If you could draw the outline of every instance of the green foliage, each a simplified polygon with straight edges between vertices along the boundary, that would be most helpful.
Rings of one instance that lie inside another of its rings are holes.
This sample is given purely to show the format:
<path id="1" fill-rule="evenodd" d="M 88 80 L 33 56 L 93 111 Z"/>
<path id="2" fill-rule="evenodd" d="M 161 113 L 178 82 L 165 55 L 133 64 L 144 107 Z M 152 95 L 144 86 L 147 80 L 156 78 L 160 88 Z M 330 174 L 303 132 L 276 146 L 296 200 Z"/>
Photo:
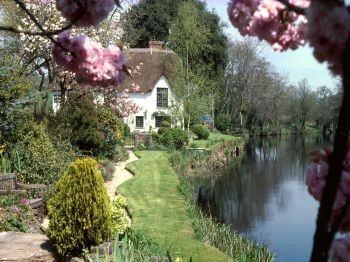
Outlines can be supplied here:
<path id="1" fill-rule="evenodd" d="M 19 196 L 13 195 L 7 196 L 0 196 L 0 232 L 5 231 L 10 231 L 29 232 L 31 228 L 35 227 L 36 221 L 34 215 L 33 210 L 26 205 L 24 203 Z"/>
<path id="2" fill-rule="evenodd" d="M 63 137 L 69 138 L 71 144 L 77 147 L 85 153 L 108 158 L 112 160 L 117 152 L 116 146 L 121 143 L 127 131 L 127 128 L 117 116 L 117 114 L 113 110 L 101 105 L 96 105 L 93 101 L 93 97 L 89 95 L 73 95 L 69 97 L 68 101 L 64 103 L 56 114 L 50 117 L 49 125 L 51 134 L 59 134 Z"/>
<path id="3" fill-rule="evenodd" d="M 161 134 L 163 134 L 167 129 L 171 128 L 171 126 L 170 122 L 164 120 L 164 122 L 163 120 L 159 129 L 158 128 L 158 133 Z"/>
<path id="4" fill-rule="evenodd" d="M 193 125 L 192 128 L 193 133 L 196 134 L 198 139 L 208 139 L 210 133 L 208 128 L 205 126 L 201 124 L 195 124 L 197 125 Z"/>
<path id="5" fill-rule="evenodd" d="M 64 174 L 58 181 L 54 189 L 53 195 L 48 204 L 48 215 L 50 221 L 48 231 L 48 235 L 55 243 L 57 249 L 60 254 L 64 254 L 80 252 L 83 248 L 98 244 L 109 237 L 112 229 L 112 225 L 110 203 L 106 188 L 103 183 L 103 179 L 101 174 L 98 170 L 96 160 L 89 158 L 80 159 L 72 163 Z"/>
<path id="6" fill-rule="evenodd" d="M 230 116 L 227 114 L 219 114 L 215 119 L 215 125 L 218 130 L 222 132 L 222 131 L 226 131 L 230 129 L 231 121 Z"/>
<path id="7" fill-rule="evenodd" d="M 168 42 L 168 38 L 170 25 L 177 14 L 178 5 L 185 0 L 172 1 L 174 0 L 144 0 L 132 6 L 129 12 L 125 12 L 121 20 L 124 34 L 122 38 L 124 42 L 129 43 L 133 47 L 140 47 L 147 48 L 150 40 L 155 40 Z"/>
<path id="8" fill-rule="evenodd" d="M 102 256 L 97 251 L 95 257 L 88 256 L 84 258 L 91 262 L 107 261 L 118 262 L 128 262 L 133 261 L 138 262 L 151 261 L 155 258 L 159 259 L 164 258 L 168 256 L 168 252 L 166 248 L 160 246 L 156 243 L 149 237 L 141 231 L 129 230 L 125 234 L 120 241 L 115 241 L 113 246 L 113 250 L 112 254 L 106 254 Z M 183 261 L 181 260 L 175 260 L 178 261 Z"/>
<path id="9" fill-rule="evenodd" d="M 127 160 L 129 155 L 128 154 L 127 150 L 122 146 L 120 145 L 116 145 L 114 158 L 114 162 L 118 162 Z"/>
<path id="10" fill-rule="evenodd" d="M 163 122 L 162 120 L 161 127 L 170 128 L 171 127 L 171 123 L 165 120 Z"/>
<path id="11" fill-rule="evenodd" d="M 128 220 L 127 222 L 125 211 L 126 206 L 127 208 L 127 203 L 126 198 L 120 195 L 116 195 L 112 202 L 112 206 L 111 210 L 112 214 L 112 234 L 113 236 L 117 234 L 124 234 L 125 232 L 129 227 Z"/>
<path id="12" fill-rule="evenodd" d="M 227 39 L 223 31 L 223 26 L 218 15 L 207 10 L 205 3 L 198 1 L 185 1 L 179 8 L 178 15 L 170 28 L 171 32 L 169 39 L 171 49 L 175 51 L 182 59 L 184 61 L 189 61 L 189 66 L 196 75 L 209 76 L 208 79 L 220 79 L 227 62 L 226 47 L 227 49 Z M 188 60 L 187 59 L 187 55 L 189 55 Z"/>
<path id="13" fill-rule="evenodd" d="M 70 158 L 66 159 L 65 153 L 61 153 L 56 149 L 47 132 L 46 127 L 42 124 L 30 123 L 21 130 L 22 134 L 18 136 L 19 139 L 15 145 L 10 149 L 8 153 L 11 160 L 12 169 L 17 172 L 19 181 L 26 183 L 43 183 L 47 185 L 52 185 L 64 171 L 68 164 Z"/>
<path id="14" fill-rule="evenodd" d="M 179 128 L 168 128 L 161 134 L 155 134 L 154 133 L 153 138 L 156 143 L 161 144 L 165 146 L 170 149 L 181 149 L 184 145 L 188 143 L 188 137 L 185 131 Z"/>
<path id="15" fill-rule="evenodd" d="M 110 181 L 112 180 L 113 176 L 114 173 L 116 168 L 115 167 L 114 163 L 108 160 L 103 160 L 98 162 L 98 167 L 103 177 L 105 182 Z"/>

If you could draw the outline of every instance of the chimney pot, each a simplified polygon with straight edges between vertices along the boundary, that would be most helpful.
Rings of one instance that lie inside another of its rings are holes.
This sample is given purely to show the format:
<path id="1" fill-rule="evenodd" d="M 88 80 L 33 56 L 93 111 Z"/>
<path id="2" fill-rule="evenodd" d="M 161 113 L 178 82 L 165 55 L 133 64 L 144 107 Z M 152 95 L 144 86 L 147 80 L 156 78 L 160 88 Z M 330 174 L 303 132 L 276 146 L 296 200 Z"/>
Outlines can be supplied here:
<path id="1" fill-rule="evenodd" d="M 160 41 L 149 41 L 149 48 L 153 49 L 157 49 L 162 50 L 163 48 L 163 46 L 164 42 Z"/>

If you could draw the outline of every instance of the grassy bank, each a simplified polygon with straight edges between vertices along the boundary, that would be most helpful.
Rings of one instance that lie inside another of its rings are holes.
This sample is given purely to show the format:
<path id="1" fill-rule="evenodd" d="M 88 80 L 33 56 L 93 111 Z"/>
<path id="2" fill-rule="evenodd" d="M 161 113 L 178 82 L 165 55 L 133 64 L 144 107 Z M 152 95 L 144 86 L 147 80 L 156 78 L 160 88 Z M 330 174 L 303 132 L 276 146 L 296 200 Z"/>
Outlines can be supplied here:
<path id="1" fill-rule="evenodd" d="M 240 142 L 242 138 L 229 135 L 227 135 L 219 133 L 211 133 L 208 139 L 206 140 L 194 140 L 190 143 L 189 147 L 196 148 L 205 148 L 205 149 L 210 151 L 212 150 L 221 144 L 226 141 L 234 141 L 238 143 Z"/>
<path id="2" fill-rule="evenodd" d="M 169 153 L 162 151 L 144 151 L 136 153 L 141 159 L 129 164 L 128 168 L 135 174 L 134 178 L 121 185 L 118 189 L 122 195 L 127 198 L 130 211 L 133 218 L 133 227 L 134 229 L 147 235 L 154 241 L 163 246 L 169 247 L 172 257 L 182 257 L 187 261 L 192 257 L 193 261 L 230 261 L 231 259 L 217 249 L 204 244 L 199 240 L 192 227 L 191 220 L 188 216 L 186 208 L 187 204 L 180 192 L 178 191 L 179 179 L 175 172 L 169 165 Z"/>
<path id="3" fill-rule="evenodd" d="M 203 214 L 203 213 L 197 206 L 194 198 L 193 200 L 193 183 L 185 177 L 180 178 L 180 190 L 187 200 L 188 214 L 192 221 L 193 228 L 202 241 L 217 248 L 234 259 L 234 261 L 240 262 L 251 261 L 258 262 L 262 261 L 267 262 L 274 261 L 274 256 L 265 245 L 258 245 L 247 238 L 242 236 L 236 232 L 233 232 L 229 226 L 215 222 L 215 220 Z"/>

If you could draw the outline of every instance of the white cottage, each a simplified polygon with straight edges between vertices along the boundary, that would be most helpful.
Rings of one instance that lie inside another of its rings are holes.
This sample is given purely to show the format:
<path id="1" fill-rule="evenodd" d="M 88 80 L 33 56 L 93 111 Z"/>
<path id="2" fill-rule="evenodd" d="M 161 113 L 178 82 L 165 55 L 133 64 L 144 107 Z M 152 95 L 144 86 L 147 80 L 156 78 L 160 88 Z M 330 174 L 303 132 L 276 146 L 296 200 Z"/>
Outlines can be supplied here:
<path id="1" fill-rule="evenodd" d="M 182 108 L 172 88 L 172 81 L 175 81 L 174 68 L 182 65 L 181 61 L 177 55 L 172 50 L 164 50 L 162 47 L 163 42 L 155 41 L 150 41 L 150 48 L 138 48 L 129 50 L 129 55 L 128 64 L 134 71 L 132 78 L 127 79 L 118 89 L 122 90 L 126 88 L 130 89 L 131 85 L 134 83 L 140 86 L 140 91 L 129 94 L 130 99 L 134 101 L 141 109 L 139 112 L 124 119 L 132 131 L 141 132 L 147 132 L 151 130 L 157 130 L 166 116 L 172 117 L 172 124 L 183 128 L 183 119 L 181 115 Z"/>

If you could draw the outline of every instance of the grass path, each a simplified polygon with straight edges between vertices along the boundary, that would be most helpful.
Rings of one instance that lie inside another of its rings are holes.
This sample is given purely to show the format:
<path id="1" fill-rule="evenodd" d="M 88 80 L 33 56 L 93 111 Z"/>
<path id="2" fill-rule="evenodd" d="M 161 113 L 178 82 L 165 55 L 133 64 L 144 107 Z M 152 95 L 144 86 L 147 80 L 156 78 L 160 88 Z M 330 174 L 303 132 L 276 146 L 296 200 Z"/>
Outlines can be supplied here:
<path id="1" fill-rule="evenodd" d="M 186 202 L 178 191 L 179 180 L 174 170 L 170 167 L 168 159 L 169 153 L 162 151 L 142 151 L 136 153 L 140 159 L 127 165 L 127 166 L 136 176 L 118 187 L 119 192 L 127 198 L 130 211 L 133 218 L 133 228 L 143 232 L 159 244 L 170 248 L 171 257 L 182 257 L 187 262 L 192 255 L 193 262 L 212 261 L 232 261 L 229 257 L 215 248 L 204 244 L 197 239 L 191 225 L 191 221 L 188 217 L 186 211 Z"/>

